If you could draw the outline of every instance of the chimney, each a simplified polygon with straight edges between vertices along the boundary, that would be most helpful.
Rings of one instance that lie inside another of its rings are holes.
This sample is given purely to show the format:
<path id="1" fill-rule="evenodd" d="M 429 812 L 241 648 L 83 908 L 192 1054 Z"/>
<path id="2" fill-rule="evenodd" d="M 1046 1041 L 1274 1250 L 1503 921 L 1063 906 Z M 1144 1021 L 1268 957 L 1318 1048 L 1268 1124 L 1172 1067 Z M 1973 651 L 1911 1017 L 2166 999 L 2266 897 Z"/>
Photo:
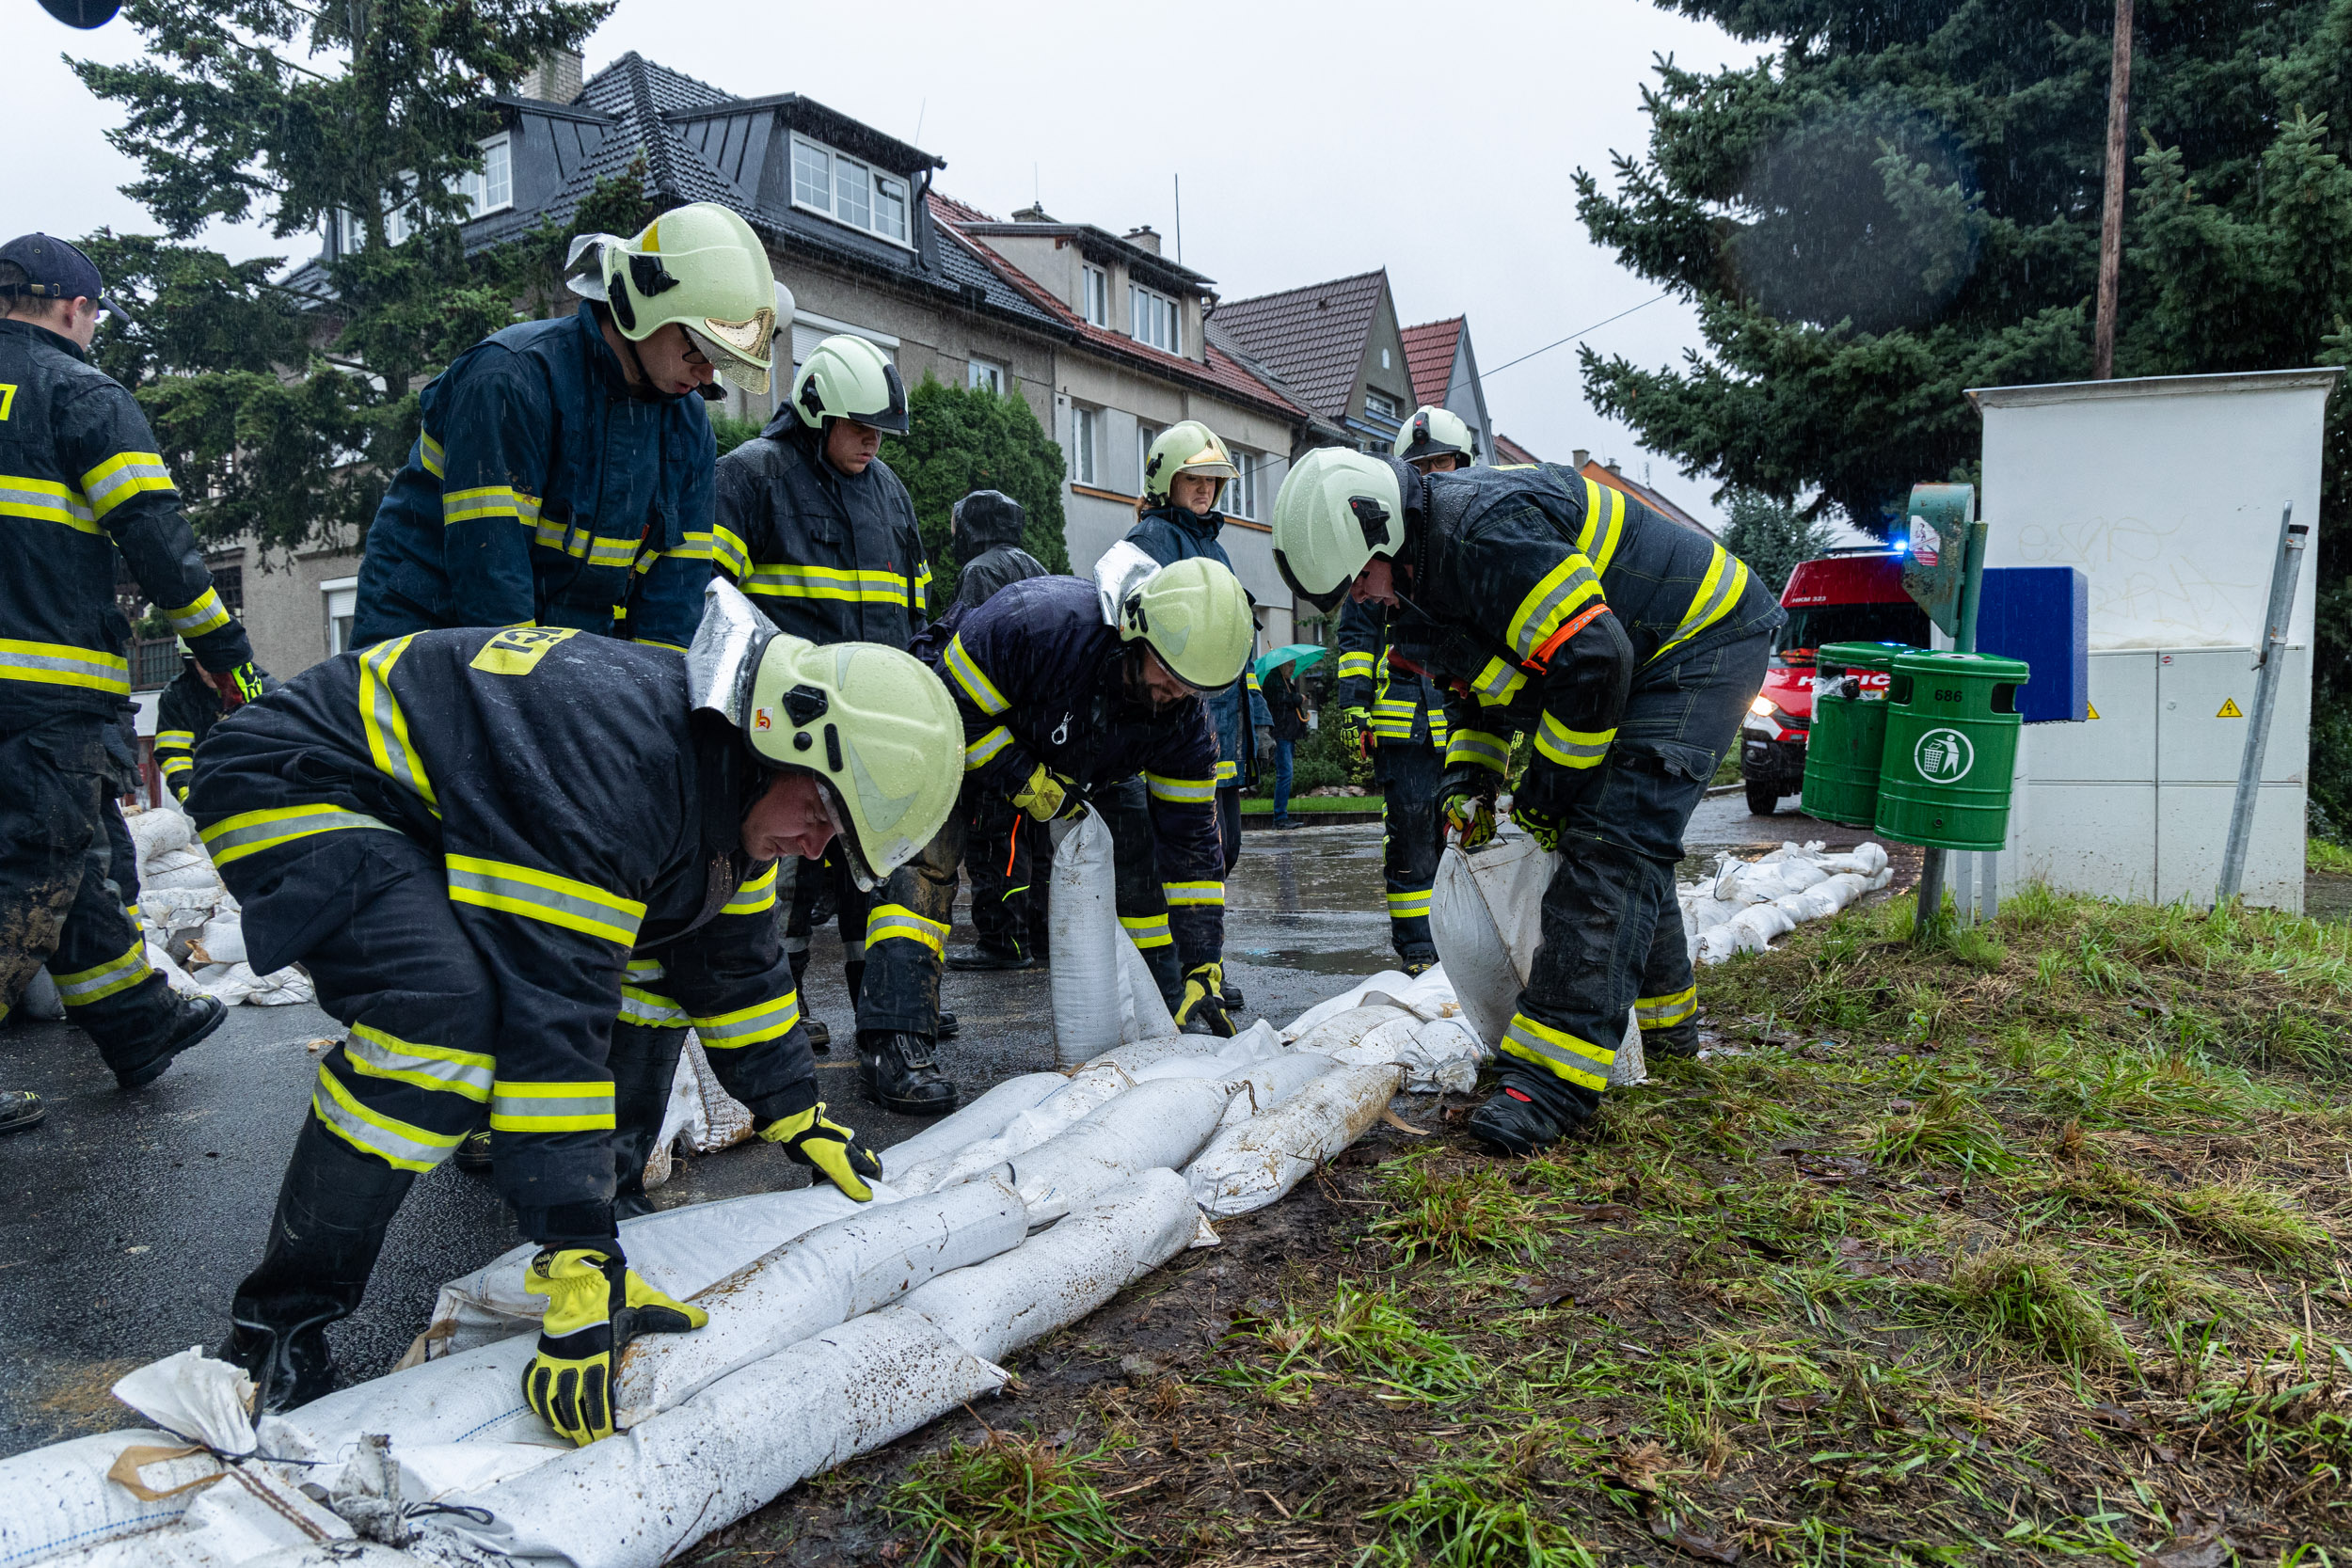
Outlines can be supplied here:
<path id="1" fill-rule="evenodd" d="M 557 51 L 544 57 L 527 72 L 516 88 L 517 96 L 566 105 L 579 98 L 583 83 L 583 56 L 575 51 Z"/>
<path id="2" fill-rule="evenodd" d="M 1589 450 L 1585 449 L 1575 449 L 1572 453 L 1572 467 L 1580 471 L 1586 466 L 1590 456 Z"/>
<path id="3" fill-rule="evenodd" d="M 1161 254 L 1161 237 L 1149 224 L 1129 231 L 1124 237 L 1127 243 L 1147 250 L 1155 256 Z"/>
<path id="4" fill-rule="evenodd" d="M 1620 463 L 1616 461 L 1605 461 L 1603 467 L 1613 476 L 1622 477 L 1622 470 Z"/>
<path id="5" fill-rule="evenodd" d="M 1012 212 L 1011 220 L 1018 223 L 1051 224 L 1057 222 L 1042 209 L 1041 202 Z"/>

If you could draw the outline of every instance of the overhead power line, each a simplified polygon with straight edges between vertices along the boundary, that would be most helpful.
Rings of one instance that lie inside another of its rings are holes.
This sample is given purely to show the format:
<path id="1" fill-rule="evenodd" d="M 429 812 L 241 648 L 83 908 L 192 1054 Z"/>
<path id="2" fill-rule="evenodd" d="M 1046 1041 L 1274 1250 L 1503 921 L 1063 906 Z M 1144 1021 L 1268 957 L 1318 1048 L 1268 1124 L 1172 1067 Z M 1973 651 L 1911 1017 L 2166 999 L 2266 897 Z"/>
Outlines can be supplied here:
<path id="1" fill-rule="evenodd" d="M 1667 298 L 1672 293 L 1669 290 L 1627 309 L 1505 363 L 1481 372 L 1483 378 L 1490 378 L 1502 371 L 1538 356 L 1551 350 L 1576 341 L 1604 326 Z"/>

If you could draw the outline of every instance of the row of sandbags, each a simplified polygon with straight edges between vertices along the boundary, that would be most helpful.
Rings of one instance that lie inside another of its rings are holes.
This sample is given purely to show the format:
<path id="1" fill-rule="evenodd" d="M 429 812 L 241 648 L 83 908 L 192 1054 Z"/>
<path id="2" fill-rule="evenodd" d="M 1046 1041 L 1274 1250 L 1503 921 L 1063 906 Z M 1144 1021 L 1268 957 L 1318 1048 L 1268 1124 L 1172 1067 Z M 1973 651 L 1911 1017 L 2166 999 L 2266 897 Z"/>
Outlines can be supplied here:
<path id="1" fill-rule="evenodd" d="M 82 1438 L 0 1462 L 0 1563 L 253 1568 L 330 1549 L 384 1563 L 657 1564 L 811 1476 L 1004 1384 L 1003 1357 L 1085 1313 L 1188 1245 L 1215 1243 L 1207 1219 L 1269 1204 L 1378 1119 L 1401 1084 L 1474 1071 L 1478 1044 L 1460 1025 L 1443 974 L 1379 975 L 1278 1032 L 1265 1022 L 1226 1041 L 1172 1036 L 1124 1044 L 1073 1070 L 1018 1076 L 888 1151 L 875 1203 L 857 1206 L 826 1185 L 686 1207 L 622 1223 L 630 1264 L 653 1285 L 711 1309 L 705 1330 L 636 1341 L 622 1357 L 615 1404 L 627 1432 L 580 1450 L 563 1443 L 521 1403 L 518 1387 L 543 1303 L 520 1290 L 528 1245 L 444 1287 L 428 1327 L 401 1370 L 254 1426 L 244 1375 L 192 1350 L 138 1370 L 117 1388 L 154 1427 Z"/>
<path id="2" fill-rule="evenodd" d="M 125 820 L 137 853 L 139 887 L 138 912 L 147 939 L 147 959 L 181 993 L 211 995 L 230 1005 L 278 1006 L 314 1001 L 316 995 L 308 977 L 293 967 L 260 975 L 247 964 L 240 905 L 226 887 L 188 818 L 174 805 L 126 812 Z"/>
<path id="3" fill-rule="evenodd" d="M 1720 963 L 1736 953 L 1758 951 L 1800 924 L 1832 916 L 1867 893 L 1883 890 L 1893 877 L 1885 849 L 1874 841 L 1866 841 L 1850 850 L 1827 853 L 1821 842 L 1788 843 L 1752 862 L 1718 854 L 1714 875 L 1677 888 L 1693 963 Z"/>

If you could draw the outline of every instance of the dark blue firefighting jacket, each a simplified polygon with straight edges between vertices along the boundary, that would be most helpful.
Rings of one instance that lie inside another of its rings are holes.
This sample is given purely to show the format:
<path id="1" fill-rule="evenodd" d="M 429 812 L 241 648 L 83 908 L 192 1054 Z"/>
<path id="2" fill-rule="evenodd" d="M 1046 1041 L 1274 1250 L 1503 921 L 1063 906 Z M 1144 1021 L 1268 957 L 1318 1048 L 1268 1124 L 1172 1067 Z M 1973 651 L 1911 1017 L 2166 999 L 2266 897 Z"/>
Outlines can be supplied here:
<path id="1" fill-rule="evenodd" d="M 1203 516 L 1171 505 L 1145 511 L 1125 537 L 1164 566 L 1195 557 L 1206 557 L 1232 571 L 1232 562 L 1219 538 L 1224 518 L 1215 510 Z M 1206 695 L 1205 702 L 1217 744 L 1216 784 L 1220 787 L 1238 784 L 1248 755 L 1243 685 L 1239 680 L 1233 686 Z"/>

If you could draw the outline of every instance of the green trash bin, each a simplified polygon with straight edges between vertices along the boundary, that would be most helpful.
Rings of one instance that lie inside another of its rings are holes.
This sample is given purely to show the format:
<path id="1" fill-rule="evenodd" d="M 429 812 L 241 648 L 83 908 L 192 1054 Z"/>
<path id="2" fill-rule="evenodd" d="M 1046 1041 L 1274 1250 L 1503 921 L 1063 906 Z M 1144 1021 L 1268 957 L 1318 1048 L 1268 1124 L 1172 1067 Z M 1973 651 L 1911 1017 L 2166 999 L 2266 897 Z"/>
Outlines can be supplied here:
<path id="1" fill-rule="evenodd" d="M 1893 659 L 1875 825 L 1876 831 L 1899 842 L 1961 851 L 1997 851 L 2006 839 L 2015 752 L 2023 720 L 2015 709 L 2014 689 L 2030 679 L 2026 662 L 1991 655 L 1917 650 Z"/>
<path id="2" fill-rule="evenodd" d="M 1895 656 L 1915 650 L 1908 644 L 1885 642 L 1839 642 L 1817 649 L 1812 722 L 1806 747 L 1802 800 L 1804 813 L 1822 820 L 1866 828 L 1875 825 L 1886 712 L 1886 682 L 1850 681 L 1848 676 L 1888 675 Z"/>

